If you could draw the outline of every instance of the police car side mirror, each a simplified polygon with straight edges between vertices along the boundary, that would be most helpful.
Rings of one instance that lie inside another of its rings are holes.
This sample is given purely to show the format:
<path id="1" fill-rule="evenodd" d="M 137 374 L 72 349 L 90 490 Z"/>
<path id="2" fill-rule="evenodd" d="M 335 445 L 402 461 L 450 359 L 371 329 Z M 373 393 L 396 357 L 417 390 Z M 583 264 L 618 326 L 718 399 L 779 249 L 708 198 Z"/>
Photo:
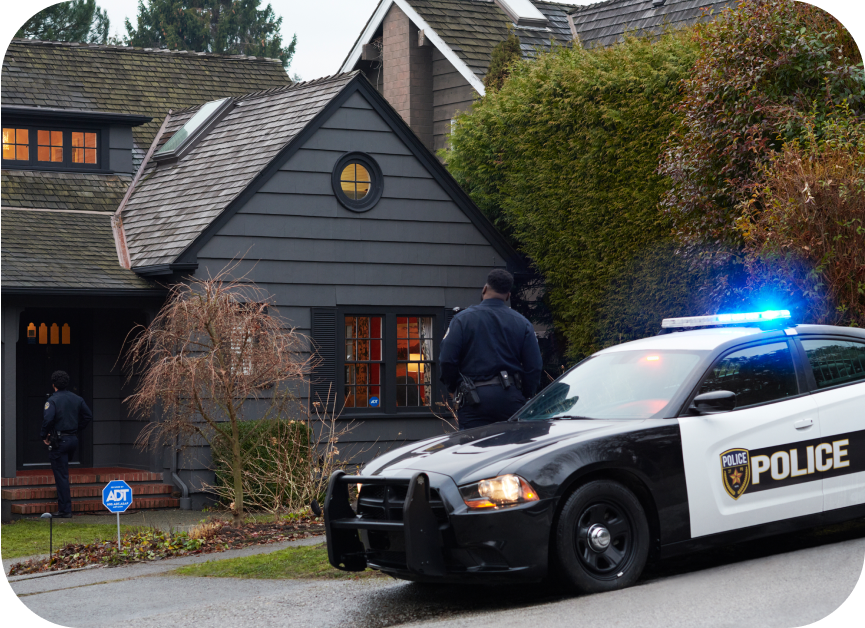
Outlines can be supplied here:
<path id="1" fill-rule="evenodd" d="M 690 408 L 692 412 L 702 415 L 707 414 L 713 414 L 727 412 L 734 410 L 736 405 L 736 396 L 734 392 L 723 390 L 715 391 L 704 393 L 695 397 Z"/>

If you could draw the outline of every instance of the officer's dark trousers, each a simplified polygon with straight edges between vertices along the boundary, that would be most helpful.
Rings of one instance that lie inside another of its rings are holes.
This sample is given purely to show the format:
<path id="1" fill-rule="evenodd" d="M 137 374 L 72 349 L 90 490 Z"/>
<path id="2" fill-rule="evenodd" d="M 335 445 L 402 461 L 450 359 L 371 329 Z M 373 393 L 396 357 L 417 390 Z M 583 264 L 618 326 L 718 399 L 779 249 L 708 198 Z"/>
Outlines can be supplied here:
<path id="1" fill-rule="evenodd" d="M 497 385 L 478 387 L 477 389 L 481 402 L 478 406 L 463 406 L 458 410 L 459 428 L 463 430 L 484 426 L 493 423 L 507 420 L 525 404 L 526 400 L 521 391 L 512 385 L 507 391 Z"/>
<path id="2" fill-rule="evenodd" d="M 49 458 L 54 476 L 58 500 L 58 513 L 67 514 L 72 512 L 71 495 L 69 479 L 69 460 L 74 454 L 78 446 L 78 438 L 74 435 L 61 435 L 59 439 L 59 445 L 49 452 Z"/>

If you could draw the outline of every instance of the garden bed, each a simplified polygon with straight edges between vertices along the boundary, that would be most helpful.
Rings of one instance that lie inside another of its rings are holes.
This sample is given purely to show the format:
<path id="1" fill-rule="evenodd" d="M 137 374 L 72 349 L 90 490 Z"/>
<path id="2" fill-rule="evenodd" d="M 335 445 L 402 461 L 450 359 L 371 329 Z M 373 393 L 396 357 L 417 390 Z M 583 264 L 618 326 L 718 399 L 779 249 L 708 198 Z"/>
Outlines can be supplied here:
<path id="1" fill-rule="evenodd" d="M 189 532 L 172 533 L 154 529 L 141 529 L 123 536 L 119 552 L 116 539 L 64 545 L 49 558 L 26 561 L 12 565 L 8 576 L 14 576 L 80 568 L 90 566 L 116 566 L 162 559 L 219 552 L 251 546 L 285 542 L 324 534 L 323 518 L 304 516 L 268 521 L 250 521 L 237 525 L 225 521 L 217 520 L 201 524 Z"/>

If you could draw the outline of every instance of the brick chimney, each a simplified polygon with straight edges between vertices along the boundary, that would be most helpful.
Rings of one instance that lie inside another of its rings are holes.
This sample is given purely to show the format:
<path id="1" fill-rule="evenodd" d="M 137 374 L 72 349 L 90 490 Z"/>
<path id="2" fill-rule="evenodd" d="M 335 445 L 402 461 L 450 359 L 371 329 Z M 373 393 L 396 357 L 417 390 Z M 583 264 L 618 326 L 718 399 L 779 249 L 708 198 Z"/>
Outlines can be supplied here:
<path id="1" fill-rule="evenodd" d="M 428 148 L 433 149 L 432 45 L 419 46 L 418 29 L 395 3 L 387 13 L 383 25 L 383 95 L 398 112 L 409 126 Z"/>

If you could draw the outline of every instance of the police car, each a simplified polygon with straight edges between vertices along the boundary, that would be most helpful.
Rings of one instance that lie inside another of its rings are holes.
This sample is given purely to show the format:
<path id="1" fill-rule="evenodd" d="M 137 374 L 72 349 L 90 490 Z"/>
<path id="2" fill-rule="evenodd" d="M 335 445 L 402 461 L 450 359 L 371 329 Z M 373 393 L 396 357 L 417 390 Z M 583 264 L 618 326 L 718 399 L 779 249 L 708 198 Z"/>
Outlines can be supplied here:
<path id="1" fill-rule="evenodd" d="M 584 360 L 546 388 L 509 421 L 411 444 L 378 457 L 354 477 L 337 471 L 330 480 L 325 506 L 329 561 L 336 568 L 355 572 L 369 566 L 398 578 L 421 581 L 493 582 L 499 580 L 541 580 L 554 569 L 581 592 L 600 592 L 632 585 L 650 560 L 742 540 L 865 516 L 865 329 L 792 324 L 787 310 L 664 320 L 660 335 L 607 348 Z M 360 485 L 357 502 L 350 501 L 350 488 Z"/>

